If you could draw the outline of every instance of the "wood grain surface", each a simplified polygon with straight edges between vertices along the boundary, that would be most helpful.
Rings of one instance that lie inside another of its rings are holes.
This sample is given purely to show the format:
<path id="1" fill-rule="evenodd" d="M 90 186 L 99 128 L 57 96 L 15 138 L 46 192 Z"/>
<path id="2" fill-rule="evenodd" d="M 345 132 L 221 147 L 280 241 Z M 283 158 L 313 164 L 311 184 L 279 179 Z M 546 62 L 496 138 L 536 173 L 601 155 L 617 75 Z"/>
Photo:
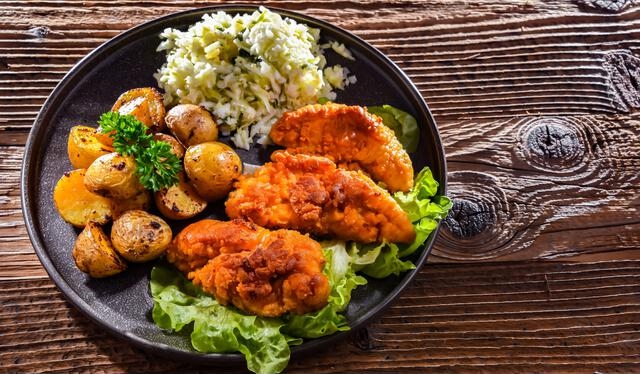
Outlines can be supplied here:
<path id="1" fill-rule="evenodd" d="M 622 0 L 336 1 L 269 1 L 260 4 L 302 12 L 347 29 L 381 50 L 402 68 L 420 90 L 434 115 L 445 146 L 453 210 L 444 223 L 431 257 L 411 286 L 378 320 L 335 347 L 292 360 L 287 372 L 509 372 L 614 373 L 640 372 L 640 61 L 640 3 Z M 127 29 L 160 16 L 217 2 L 104 0 L 0 1 L 0 373 L 54 372 L 243 372 L 243 368 L 200 367 L 152 356 L 114 338 L 70 306 L 48 278 L 34 252 L 24 226 L 20 201 L 20 167 L 28 133 L 44 100 L 73 65 L 97 46 Z"/>

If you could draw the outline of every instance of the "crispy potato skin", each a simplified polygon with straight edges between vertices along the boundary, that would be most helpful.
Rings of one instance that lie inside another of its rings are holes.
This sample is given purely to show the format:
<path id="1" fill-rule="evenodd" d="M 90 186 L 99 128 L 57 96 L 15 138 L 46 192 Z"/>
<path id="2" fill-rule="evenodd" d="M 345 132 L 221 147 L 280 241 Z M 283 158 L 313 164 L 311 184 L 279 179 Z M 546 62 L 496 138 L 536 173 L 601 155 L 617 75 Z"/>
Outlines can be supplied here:
<path id="1" fill-rule="evenodd" d="M 170 109 L 165 117 L 166 125 L 175 137 L 186 147 L 210 141 L 214 141 L 218 139 L 218 127 L 211 114 L 205 108 L 191 104 L 180 104 Z"/>
<path id="2" fill-rule="evenodd" d="M 86 126 L 79 125 L 71 128 L 68 139 L 67 149 L 69 159 L 74 169 L 87 168 L 100 156 L 113 152 L 113 148 L 108 144 L 103 143 L 97 133 L 96 129 Z"/>
<path id="3" fill-rule="evenodd" d="M 56 207 L 61 217 L 67 222 L 79 228 L 85 227 L 89 222 L 94 222 L 98 224 L 105 224 L 111 220 L 113 216 L 115 208 L 115 204 L 113 200 L 93 193 L 86 188 L 84 184 L 86 169 L 77 169 L 66 173 L 59 179 L 54 189 L 53 198 Z"/>
<path id="4" fill-rule="evenodd" d="M 77 266 L 80 270 L 95 278 L 102 278 L 114 275 L 124 271 L 127 267 L 126 263 L 121 259 L 114 249 L 108 237 L 97 223 L 93 222 L 89 222 L 77 238 L 72 251 L 72 255 Z"/>
<path id="5" fill-rule="evenodd" d="M 142 210 L 129 210 L 124 213 L 114 220 L 111 231 L 111 241 L 116 251 L 125 259 L 132 262 L 145 262 L 156 258 L 164 254 L 172 239 L 172 231 L 168 224 L 161 218 Z"/>
<path id="6" fill-rule="evenodd" d="M 116 218 L 125 212 L 131 210 L 142 210 L 146 211 L 150 209 L 153 203 L 153 197 L 151 191 L 147 190 L 143 190 L 133 197 L 128 199 L 120 200 L 113 200 L 115 207 L 113 213 L 113 217 Z"/>
<path id="7" fill-rule="evenodd" d="M 207 201 L 200 197 L 196 190 L 186 179 L 184 172 L 179 173 L 179 182 L 168 188 L 162 189 L 154 194 L 154 198 L 157 208 L 164 217 L 175 220 L 181 220 L 191 218 L 202 212 L 207 206 Z"/>
<path id="8" fill-rule="evenodd" d="M 210 202 L 217 201 L 226 197 L 233 187 L 233 184 L 242 173 L 242 161 L 236 152 L 226 144 L 218 142 L 206 142 L 189 147 L 185 153 L 184 162 L 184 169 L 191 183 L 202 198 Z"/>
<path id="9" fill-rule="evenodd" d="M 112 107 L 112 111 L 122 114 L 127 114 L 132 115 L 149 128 L 151 133 L 161 132 L 166 128 L 165 121 L 166 110 L 164 106 L 162 95 L 154 88 L 150 87 L 144 87 L 142 88 L 135 88 L 127 91 L 121 94 Z"/>
<path id="10" fill-rule="evenodd" d="M 136 166 L 133 158 L 120 155 L 116 152 L 112 152 L 96 159 L 87 169 L 84 182 L 87 189 L 92 192 L 110 198 L 123 200 L 132 198 L 145 189 L 140 183 L 139 179 L 135 172 Z"/>

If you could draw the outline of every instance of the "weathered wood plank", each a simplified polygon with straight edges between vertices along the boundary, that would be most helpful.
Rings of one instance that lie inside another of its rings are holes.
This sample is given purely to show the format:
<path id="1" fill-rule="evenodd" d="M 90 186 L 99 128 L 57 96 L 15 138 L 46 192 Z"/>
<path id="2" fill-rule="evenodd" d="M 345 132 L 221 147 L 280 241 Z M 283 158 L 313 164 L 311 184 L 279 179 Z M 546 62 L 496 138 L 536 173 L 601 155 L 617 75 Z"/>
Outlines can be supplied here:
<path id="1" fill-rule="evenodd" d="M 554 259 L 618 251 L 636 251 L 640 240 L 640 191 L 640 142 L 627 139 L 639 139 L 640 122 L 630 117 L 618 117 L 614 120 L 606 117 L 551 117 L 543 116 L 509 120 L 444 122 L 440 127 L 447 152 L 450 194 L 455 199 L 453 210 L 445 223 L 431 260 L 477 261 L 521 259 L 525 258 Z M 625 252 L 637 259 L 640 253 Z"/>
<path id="2" fill-rule="evenodd" d="M 550 373 L 637 372 L 640 365 L 640 251 L 639 190 L 640 148 L 640 5 L 629 0 L 518 1 L 391 1 L 271 1 L 263 4 L 293 9 L 329 21 L 357 34 L 391 57 L 414 81 L 435 114 L 447 151 L 451 193 L 457 206 L 445 224 L 430 260 L 410 287 L 379 320 L 334 347 L 291 362 L 288 372 L 436 372 L 479 373 L 545 372 Z M 151 356 L 112 337 L 67 304 L 48 278 L 29 244 L 20 210 L 19 171 L 24 144 L 36 114 L 49 93 L 75 62 L 103 42 L 132 26 L 172 12 L 213 3 L 204 1 L 65 0 L 21 1 L 7 0 L 0 5 L 0 327 L 0 367 L 9 372 L 200 372 L 207 370 L 244 373 L 243 368 L 200 367 Z M 484 262 L 540 258 L 545 263 Z"/>
<path id="3" fill-rule="evenodd" d="M 412 285 L 380 319 L 333 348 L 316 352 L 312 357 L 294 359 L 287 372 L 319 372 L 394 371 L 421 372 L 432 370 L 511 372 L 515 370 L 541 370 L 545 372 L 582 372 L 596 368 L 601 371 L 626 370 L 640 364 L 640 333 L 637 327 L 640 322 L 640 289 L 637 283 L 640 267 L 639 261 L 573 264 L 513 264 L 506 273 L 504 265 L 426 265 Z M 37 370 L 45 363 L 51 372 L 113 369 L 125 366 L 130 371 L 160 372 L 167 371 L 196 372 L 198 368 L 146 354 L 109 336 L 69 306 L 48 280 L 17 280 L 4 283 L 4 290 L 0 298 L 0 331 L 5 339 L 0 344 L 0 364 L 23 372 Z M 224 371 L 237 372 L 242 368 L 231 368 Z"/>
<path id="4" fill-rule="evenodd" d="M 463 118 L 501 118 L 530 114 L 607 114 L 628 113 L 638 107 L 637 90 L 630 82 L 637 78 L 640 37 L 639 7 L 626 7 L 619 15 L 583 13 L 578 5 L 559 1 L 554 7 L 541 2 L 530 2 L 525 5 L 518 2 L 505 3 L 504 8 L 496 9 L 483 2 L 474 7 L 464 3 L 451 5 L 461 12 L 447 12 L 449 18 L 454 13 L 459 20 L 439 19 L 443 3 L 398 2 L 392 8 L 371 1 L 361 11 L 348 6 L 336 14 L 332 5 L 319 2 L 305 8 L 304 12 L 338 24 L 356 33 L 386 53 L 406 71 L 424 95 L 439 121 Z M 0 95 L 0 128 L 29 128 L 38 109 L 63 73 L 82 57 L 103 42 L 134 25 L 177 10 L 179 6 L 141 8 L 126 3 L 116 7 L 107 7 L 101 2 L 92 3 L 87 7 L 48 7 L 48 2 L 37 2 L 28 7 L 7 6 L 0 11 L 0 20 L 5 20 L 9 28 L 0 32 L 0 65 L 6 66 L 7 73 L 22 74 L 22 79 L 6 89 L 13 90 L 10 96 Z M 50 72 L 45 79 L 30 73 L 45 65 Z M 27 110 L 16 110 L 16 105 L 28 105 Z M 48 17 L 39 17 L 45 11 Z"/>

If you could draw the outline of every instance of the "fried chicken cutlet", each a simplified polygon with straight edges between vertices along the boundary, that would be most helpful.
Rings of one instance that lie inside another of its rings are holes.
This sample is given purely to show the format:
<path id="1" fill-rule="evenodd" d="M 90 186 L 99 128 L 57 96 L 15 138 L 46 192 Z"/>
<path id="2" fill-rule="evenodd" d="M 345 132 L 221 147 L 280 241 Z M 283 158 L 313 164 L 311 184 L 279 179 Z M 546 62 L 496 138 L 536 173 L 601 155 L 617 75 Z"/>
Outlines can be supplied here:
<path id="1" fill-rule="evenodd" d="M 415 231 L 407 215 L 386 190 L 375 184 L 370 178 L 360 171 L 345 170 L 337 168 L 335 163 L 325 157 L 276 151 L 272 155 L 272 161 L 262 166 L 252 175 L 242 175 L 225 203 L 227 215 L 232 218 L 242 218 L 268 228 L 285 228 L 313 234 L 321 237 L 328 236 L 335 238 L 366 243 L 386 241 L 390 242 L 411 243 L 415 238 Z"/>
<path id="2" fill-rule="evenodd" d="M 288 313 L 301 314 L 320 309 L 327 304 L 330 290 L 328 279 L 322 272 L 325 264 L 325 260 L 319 243 L 309 237 L 292 230 L 280 230 L 272 231 L 241 220 L 226 222 L 207 219 L 189 225 L 178 234 L 167 251 L 167 259 L 173 263 L 191 279 L 196 286 L 200 286 L 205 292 L 212 294 L 221 305 L 232 304 L 243 311 L 265 317 L 275 317 Z"/>
<path id="3" fill-rule="evenodd" d="M 275 144 L 285 147 L 290 153 L 302 153 L 326 156 L 339 165 L 348 169 L 361 169 L 370 175 L 373 179 L 384 183 L 390 191 L 408 191 L 413 185 L 414 174 L 411 159 L 396 137 L 393 130 L 384 125 L 381 118 L 368 112 L 364 107 L 331 103 L 310 105 L 285 113 L 271 128 L 270 137 Z"/>

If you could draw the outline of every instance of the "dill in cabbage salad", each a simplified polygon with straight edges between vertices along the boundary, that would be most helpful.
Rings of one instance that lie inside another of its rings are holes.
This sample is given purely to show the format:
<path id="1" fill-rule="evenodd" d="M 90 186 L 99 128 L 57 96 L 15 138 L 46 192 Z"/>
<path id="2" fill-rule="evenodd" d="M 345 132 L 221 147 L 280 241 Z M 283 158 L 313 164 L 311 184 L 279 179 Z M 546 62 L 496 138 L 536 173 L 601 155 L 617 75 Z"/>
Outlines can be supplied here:
<path id="1" fill-rule="evenodd" d="M 261 7 L 253 13 L 233 16 L 222 11 L 204 15 L 201 20 L 184 31 L 168 28 L 160 34 L 162 40 L 157 51 L 166 51 L 167 60 L 154 76 L 165 93 L 165 105 L 184 103 L 201 105 L 211 111 L 217 119 L 223 134 L 232 136 L 232 140 L 238 148 L 249 149 L 254 140 L 259 143 L 267 142 L 271 126 L 283 112 L 317 102 L 321 99 L 335 100 L 336 96 L 334 89 L 343 89 L 348 85 L 356 82 L 356 78 L 346 68 L 339 65 L 328 66 L 322 51 L 329 48 L 348 59 L 354 60 L 346 46 L 335 42 L 320 44 L 320 31 Z"/>

